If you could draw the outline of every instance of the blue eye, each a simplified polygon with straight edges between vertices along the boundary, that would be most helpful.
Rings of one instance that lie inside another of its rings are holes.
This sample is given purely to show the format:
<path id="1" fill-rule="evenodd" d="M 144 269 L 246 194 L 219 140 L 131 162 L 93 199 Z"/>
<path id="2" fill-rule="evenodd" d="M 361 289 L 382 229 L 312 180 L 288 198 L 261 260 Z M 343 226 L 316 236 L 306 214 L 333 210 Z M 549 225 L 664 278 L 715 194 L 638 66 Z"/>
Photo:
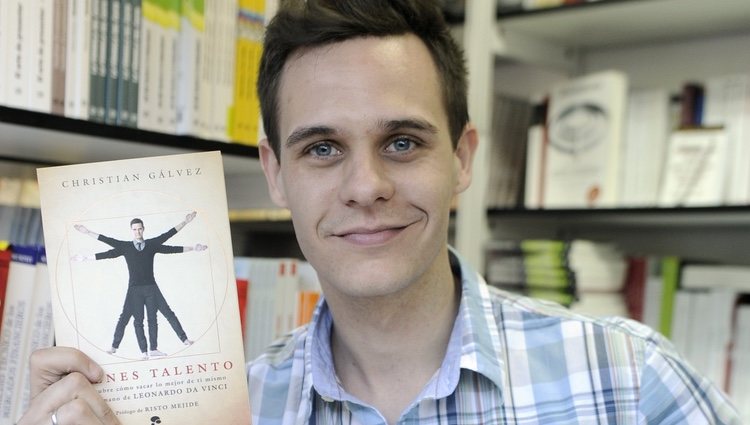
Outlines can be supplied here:
<path id="1" fill-rule="evenodd" d="M 337 155 L 341 152 L 329 143 L 318 143 L 310 148 L 308 152 L 314 156 L 319 157 L 330 157 L 332 156 Z"/>
<path id="2" fill-rule="evenodd" d="M 401 137 L 395 140 L 388 146 L 386 150 L 390 152 L 407 152 L 414 148 L 415 142 L 408 138 Z"/>

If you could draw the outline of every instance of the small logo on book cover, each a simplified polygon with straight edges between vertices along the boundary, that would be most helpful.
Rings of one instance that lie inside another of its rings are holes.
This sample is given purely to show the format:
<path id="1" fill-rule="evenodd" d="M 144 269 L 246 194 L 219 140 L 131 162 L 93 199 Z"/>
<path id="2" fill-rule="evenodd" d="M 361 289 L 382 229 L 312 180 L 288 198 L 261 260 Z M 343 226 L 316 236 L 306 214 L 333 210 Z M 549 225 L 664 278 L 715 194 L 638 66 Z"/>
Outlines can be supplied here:
<path id="1" fill-rule="evenodd" d="M 154 425 L 161 424 L 161 420 L 159 416 L 154 416 L 150 418 L 151 422 L 151 425 Z"/>

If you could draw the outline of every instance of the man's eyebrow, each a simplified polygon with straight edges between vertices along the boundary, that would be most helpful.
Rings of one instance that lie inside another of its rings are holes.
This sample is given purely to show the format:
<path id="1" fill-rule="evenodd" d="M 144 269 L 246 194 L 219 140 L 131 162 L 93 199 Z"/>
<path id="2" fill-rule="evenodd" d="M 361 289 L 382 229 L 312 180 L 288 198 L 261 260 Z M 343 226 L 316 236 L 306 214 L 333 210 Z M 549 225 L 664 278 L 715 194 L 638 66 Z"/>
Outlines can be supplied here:
<path id="1" fill-rule="evenodd" d="M 328 137 L 336 133 L 335 129 L 331 127 L 320 125 L 322 126 L 311 126 L 301 127 L 293 131 L 286 140 L 285 144 L 287 148 L 291 148 L 296 144 L 306 139 L 314 136 L 323 137 Z"/>
<path id="2" fill-rule="evenodd" d="M 409 129 L 430 132 L 428 133 L 435 134 L 438 132 L 438 128 L 426 120 L 418 118 L 406 118 L 404 119 L 382 120 L 378 123 L 379 127 L 388 132 L 393 132 L 404 129 Z"/>

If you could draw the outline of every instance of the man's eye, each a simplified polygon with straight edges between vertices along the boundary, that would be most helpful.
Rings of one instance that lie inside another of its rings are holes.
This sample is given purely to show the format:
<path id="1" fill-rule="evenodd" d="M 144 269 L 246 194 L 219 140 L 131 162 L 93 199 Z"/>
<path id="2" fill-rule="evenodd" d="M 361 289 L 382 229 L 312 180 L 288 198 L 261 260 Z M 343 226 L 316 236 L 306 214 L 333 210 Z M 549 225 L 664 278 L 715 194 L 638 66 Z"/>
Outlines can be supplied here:
<path id="1" fill-rule="evenodd" d="M 320 143 L 311 147 L 308 152 L 314 156 L 321 157 L 329 157 L 334 156 L 340 154 L 340 151 L 328 143 Z"/>
<path id="2" fill-rule="evenodd" d="M 405 152 L 409 151 L 415 147 L 415 142 L 408 138 L 401 137 L 393 141 L 386 149 L 386 151 L 391 152 Z"/>

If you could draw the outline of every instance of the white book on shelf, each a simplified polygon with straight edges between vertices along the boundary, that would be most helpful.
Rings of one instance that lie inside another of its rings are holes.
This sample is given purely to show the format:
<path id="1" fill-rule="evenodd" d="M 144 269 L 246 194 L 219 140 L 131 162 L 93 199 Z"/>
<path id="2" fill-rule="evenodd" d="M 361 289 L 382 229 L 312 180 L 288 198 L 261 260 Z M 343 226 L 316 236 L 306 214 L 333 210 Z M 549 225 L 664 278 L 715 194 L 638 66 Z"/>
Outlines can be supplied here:
<path id="1" fill-rule="evenodd" d="M 87 120 L 89 116 L 90 80 L 90 66 L 89 62 L 91 42 L 91 2 L 96 0 L 69 0 L 68 9 L 68 31 L 67 38 L 68 44 L 66 54 L 65 117 Z"/>
<path id="2" fill-rule="evenodd" d="M 52 104 L 52 51 L 54 47 L 52 35 L 54 10 L 52 0 L 36 0 L 28 4 L 33 6 L 30 15 L 30 33 L 31 39 L 29 45 L 33 47 L 26 52 L 30 57 L 30 70 L 32 75 L 29 80 L 29 92 L 28 109 L 44 112 L 50 112 Z"/>
<path id="3" fill-rule="evenodd" d="M 684 288 L 732 289 L 737 291 L 750 292 L 750 266 L 742 265 L 694 264 L 687 264 L 682 267 L 680 285 Z"/>
<path id="4" fill-rule="evenodd" d="M 527 140 L 524 194 L 524 206 L 528 209 L 537 209 L 541 207 L 541 200 L 543 191 L 542 182 L 542 175 L 545 145 L 544 137 L 545 133 L 544 125 L 538 124 L 529 128 Z"/>
<path id="5" fill-rule="evenodd" d="M 4 0 L 7 5 L 6 30 L 9 36 L 8 50 L 1 53 L 7 56 L 6 84 L 7 84 L 5 104 L 12 107 L 23 109 L 28 108 L 28 98 L 29 82 L 31 78 L 30 68 L 31 62 L 31 54 L 24 47 L 28 46 L 28 41 L 31 21 L 30 17 L 35 1 L 17 0 Z"/>
<path id="6" fill-rule="evenodd" d="M 621 186 L 620 205 L 627 207 L 641 207 L 656 206 L 658 199 L 661 174 L 665 157 L 669 132 L 669 93 L 663 89 L 652 89 L 629 92 L 627 109 L 621 168 L 622 177 Z"/>
<path id="7" fill-rule="evenodd" d="M 159 131 L 156 118 L 157 114 L 157 101 L 159 66 L 159 45 L 161 38 L 160 28 L 156 20 L 156 11 L 151 0 L 144 0 L 141 9 L 141 23 L 139 69 L 137 125 L 139 129 Z"/>
<path id="8" fill-rule="evenodd" d="M 33 286 L 33 293 L 30 311 L 31 320 L 28 331 L 28 335 L 22 359 L 27 359 L 35 350 L 52 346 L 54 342 L 54 330 L 52 306 L 46 255 L 42 247 L 39 253 L 37 260 Z M 21 416 L 27 409 L 30 401 L 30 377 L 28 367 L 24 370 L 20 384 L 21 392 L 16 404 L 14 416 L 17 423 Z"/>
<path id="9" fill-rule="evenodd" d="M 544 208 L 571 208 L 614 207 L 617 203 L 620 159 L 627 88 L 627 77 L 619 71 L 603 71 L 574 79 L 556 86 L 551 90 L 548 119 L 549 127 L 546 165 L 544 173 Z"/>
<path id="10" fill-rule="evenodd" d="M 704 125 L 709 126 L 723 126 L 727 133 L 728 153 L 730 160 L 727 165 L 729 170 L 729 176 L 726 203 L 737 205 L 746 205 L 750 203 L 750 151 L 750 73 L 709 78 L 706 83 L 705 90 Z"/>
<path id="11" fill-rule="evenodd" d="M 12 424 L 15 419 L 14 415 L 15 405 L 21 394 L 21 387 L 20 383 L 26 366 L 25 354 L 23 349 L 31 320 L 30 314 L 32 301 L 38 251 L 37 247 L 30 247 L 14 246 L 12 253 L 12 259 L 9 270 L 2 326 L 0 333 L 0 424 Z"/>
<path id="12" fill-rule="evenodd" d="M 731 358 L 731 368 L 729 378 L 728 392 L 738 410 L 744 423 L 750 422 L 750 304 L 741 304 L 736 307 L 733 326 L 733 344 Z"/>
<path id="13" fill-rule="evenodd" d="M 177 48 L 177 65 L 174 70 L 175 74 L 176 122 L 176 134 L 197 134 L 194 126 L 200 103 L 200 79 L 200 65 L 199 61 L 203 53 L 204 28 L 203 9 L 193 10 L 194 6 L 203 6 L 203 2 L 184 2 L 182 7 L 180 19 L 181 19 Z"/>
<path id="14" fill-rule="evenodd" d="M 215 92 L 215 102 L 212 109 L 213 135 L 212 139 L 225 142 L 229 142 L 229 131 L 228 124 L 229 112 L 233 102 L 234 92 L 234 83 L 236 32 L 238 13 L 238 2 L 231 0 L 221 0 L 217 2 L 217 43 L 213 46 L 217 47 L 217 56 L 215 74 L 216 81 Z"/>
<path id="15" fill-rule="evenodd" d="M 664 177 L 659 200 L 659 206 L 664 207 L 709 206 L 722 205 L 725 200 L 727 184 L 728 144 L 726 131 L 722 129 L 704 128 L 681 130 L 672 133 L 670 138 L 664 173 Z"/>

